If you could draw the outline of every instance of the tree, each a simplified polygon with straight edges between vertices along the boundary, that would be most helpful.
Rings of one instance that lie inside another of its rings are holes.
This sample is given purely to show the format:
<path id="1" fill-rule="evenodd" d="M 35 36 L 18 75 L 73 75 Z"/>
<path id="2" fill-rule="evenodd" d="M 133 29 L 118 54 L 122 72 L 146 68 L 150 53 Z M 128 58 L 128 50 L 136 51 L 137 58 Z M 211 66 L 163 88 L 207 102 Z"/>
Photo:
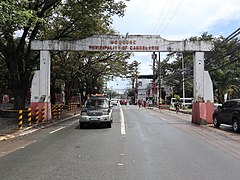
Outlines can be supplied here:
<path id="1" fill-rule="evenodd" d="M 34 2 L 22 1 L 7 0 L 0 2 L 0 11 L 2 15 L 0 22 L 0 51 L 2 55 L 1 58 L 5 61 L 9 74 L 9 80 L 10 78 L 9 87 L 11 88 L 14 98 L 14 106 L 16 109 L 25 108 L 25 99 L 30 87 L 34 69 L 38 65 L 37 56 L 30 51 L 30 43 L 36 36 L 40 27 L 43 22 L 43 19 L 53 7 L 61 2 L 56 0 L 46 2 L 46 3 L 38 1 Z"/>
<path id="2" fill-rule="evenodd" d="M 112 20 L 111 17 L 115 15 L 123 16 L 125 5 L 122 1 L 116 3 L 112 0 L 98 0 L 92 1 L 84 0 L 80 1 L 76 0 L 67 0 L 69 1 L 55 0 L 47 1 L 41 0 L 31 1 L 23 0 L 21 1 L 10 0 L 0 1 L 0 10 L 1 14 L 0 25 L 0 58 L 5 61 L 9 75 L 10 80 L 9 85 L 15 99 L 14 104 L 14 109 L 21 109 L 25 107 L 25 98 L 30 88 L 34 70 L 39 66 L 39 54 L 35 52 L 31 51 L 31 41 L 37 38 L 66 39 L 83 38 L 90 36 L 98 32 L 99 34 L 109 32 L 113 33 L 114 31 L 109 31 Z"/>
<path id="3" fill-rule="evenodd" d="M 132 99 L 132 103 L 134 104 L 136 100 L 138 92 L 138 81 L 137 77 L 138 79 L 139 69 L 139 65 L 142 63 L 140 63 L 136 60 L 133 61 L 133 62 L 128 65 L 128 73 L 132 80 L 132 89 L 131 91 L 133 92 L 128 92 L 129 95 L 133 95 Z"/>
<path id="4" fill-rule="evenodd" d="M 212 52 L 209 53 L 206 58 L 206 69 L 209 71 L 213 81 L 214 89 L 215 100 L 219 102 L 220 103 L 224 102 L 224 95 L 226 94 L 230 95 L 235 98 L 240 96 L 240 94 L 238 90 L 240 87 L 239 88 L 240 78 L 240 74 L 239 70 L 240 64 L 239 60 L 240 56 L 240 46 L 239 41 L 237 38 L 230 40 L 230 41 L 223 38 L 224 37 L 220 37 L 215 39 L 214 44 L 215 42 L 215 47 Z"/>
<path id="5" fill-rule="evenodd" d="M 104 83 L 108 79 L 113 76 L 123 76 L 127 74 L 127 63 L 126 59 L 128 59 L 131 54 L 123 53 L 116 53 L 112 52 L 108 53 L 104 52 L 97 53 L 75 52 L 69 52 L 61 53 L 57 52 L 53 57 L 53 61 L 52 78 L 51 82 L 53 86 L 51 88 L 51 92 L 55 89 L 59 89 L 60 85 L 55 86 L 54 82 L 58 81 L 65 85 L 66 95 L 66 101 L 68 102 L 73 94 L 79 93 L 83 96 L 83 92 L 85 92 L 84 94 L 89 94 L 103 92 L 105 87 L 104 88 Z M 54 97 L 54 91 L 51 96 Z M 51 101 L 54 103 L 54 100 Z"/>
<path id="6" fill-rule="evenodd" d="M 240 46 L 238 38 L 233 38 L 230 40 L 220 37 L 215 38 L 207 33 L 203 33 L 200 37 L 193 37 L 189 38 L 190 41 L 205 40 L 212 40 L 214 43 L 214 48 L 209 52 L 205 52 L 205 70 L 209 71 L 213 84 L 215 100 L 221 103 L 224 101 L 224 95 L 227 94 L 228 98 L 238 98 L 240 95 L 239 89 L 240 79 L 240 74 L 239 70 L 240 64 Z M 182 53 L 172 52 L 161 62 L 161 72 L 165 81 L 167 81 L 167 85 L 173 87 L 175 94 L 182 94 L 182 73 L 181 60 Z M 184 61 L 185 65 L 184 71 L 185 77 L 185 82 L 186 97 L 192 97 L 193 93 L 193 54 L 188 52 L 183 52 Z M 170 60 L 175 59 L 174 62 Z"/>
<path id="7" fill-rule="evenodd" d="M 185 91 L 185 97 L 193 97 L 193 52 L 172 52 L 167 55 L 167 56 L 161 63 L 161 73 L 164 80 L 168 86 L 173 87 L 174 93 L 175 94 L 182 95 L 183 89 L 183 85 L 182 87 L 183 82 L 183 78 L 182 74 L 184 73 Z M 213 36 L 206 33 L 208 32 L 204 33 L 199 37 L 191 37 L 187 40 L 192 41 L 206 41 L 213 40 Z M 184 60 L 185 65 L 183 70 L 182 66 L 182 60 Z M 208 53 L 206 51 L 205 55 L 207 56 Z"/>

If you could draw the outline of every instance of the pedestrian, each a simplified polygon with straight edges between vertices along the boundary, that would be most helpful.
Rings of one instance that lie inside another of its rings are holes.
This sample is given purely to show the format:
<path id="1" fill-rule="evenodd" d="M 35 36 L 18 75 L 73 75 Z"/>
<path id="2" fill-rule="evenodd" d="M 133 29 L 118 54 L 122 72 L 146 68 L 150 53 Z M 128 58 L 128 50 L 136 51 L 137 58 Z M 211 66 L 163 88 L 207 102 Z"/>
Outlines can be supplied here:
<path id="1" fill-rule="evenodd" d="M 179 104 L 177 101 L 175 104 L 176 113 L 178 114 L 180 105 Z"/>
<path id="2" fill-rule="evenodd" d="M 142 103 L 140 99 L 139 98 L 138 103 L 139 109 L 141 107 Z"/>
<path id="3" fill-rule="evenodd" d="M 146 108 L 146 100 L 144 100 L 143 103 L 144 108 Z"/>

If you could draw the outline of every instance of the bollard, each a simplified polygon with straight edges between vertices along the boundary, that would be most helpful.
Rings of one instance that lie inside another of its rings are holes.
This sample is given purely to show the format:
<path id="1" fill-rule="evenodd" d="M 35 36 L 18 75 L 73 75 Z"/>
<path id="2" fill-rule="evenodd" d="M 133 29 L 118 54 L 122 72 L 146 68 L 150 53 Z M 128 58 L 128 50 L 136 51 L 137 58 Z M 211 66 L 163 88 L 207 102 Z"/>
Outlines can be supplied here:
<path id="1" fill-rule="evenodd" d="M 52 115 L 53 120 L 54 118 L 54 105 L 52 103 L 51 109 Z"/>
<path id="2" fill-rule="evenodd" d="M 56 119 L 56 105 L 53 105 L 53 119 Z"/>
<path id="3" fill-rule="evenodd" d="M 58 103 L 57 108 L 57 116 L 59 120 L 60 118 L 60 105 Z"/>
<path id="4" fill-rule="evenodd" d="M 42 117 L 41 121 L 43 122 L 41 123 L 45 123 L 45 108 L 46 107 L 42 106 L 42 116 L 40 117 Z"/>
<path id="5" fill-rule="evenodd" d="M 27 119 L 28 127 L 32 126 L 31 125 L 31 108 L 28 108 L 28 121 Z"/>
<path id="6" fill-rule="evenodd" d="M 75 110 L 75 105 L 77 104 L 73 103 L 72 106 L 72 112 L 76 111 Z"/>
<path id="7" fill-rule="evenodd" d="M 71 109 L 71 103 L 68 103 L 68 110 L 70 113 Z"/>
<path id="8" fill-rule="evenodd" d="M 39 121 L 39 110 L 38 105 L 35 110 L 35 119 L 37 125 Z"/>
<path id="9" fill-rule="evenodd" d="M 63 109 L 64 107 L 62 103 L 60 106 L 61 111 L 61 115 L 63 113 Z"/>
<path id="10" fill-rule="evenodd" d="M 74 107 L 74 115 L 76 115 L 77 105 L 75 102 Z"/>
<path id="11" fill-rule="evenodd" d="M 21 110 L 19 110 L 18 124 L 18 130 L 22 130 L 22 123 L 23 115 L 23 111 Z"/>

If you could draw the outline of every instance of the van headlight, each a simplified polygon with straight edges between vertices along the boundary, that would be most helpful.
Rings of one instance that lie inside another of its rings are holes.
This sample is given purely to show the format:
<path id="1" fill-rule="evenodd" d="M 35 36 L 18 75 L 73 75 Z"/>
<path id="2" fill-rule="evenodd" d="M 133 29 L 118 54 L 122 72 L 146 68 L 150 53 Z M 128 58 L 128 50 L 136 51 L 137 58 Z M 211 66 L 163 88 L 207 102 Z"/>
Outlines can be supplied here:
<path id="1" fill-rule="evenodd" d="M 108 115 L 110 113 L 107 111 L 103 111 L 102 114 L 104 115 Z"/>
<path id="2" fill-rule="evenodd" d="M 82 117 L 83 116 L 86 116 L 87 114 L 87 112 L 81 112 Z"/>

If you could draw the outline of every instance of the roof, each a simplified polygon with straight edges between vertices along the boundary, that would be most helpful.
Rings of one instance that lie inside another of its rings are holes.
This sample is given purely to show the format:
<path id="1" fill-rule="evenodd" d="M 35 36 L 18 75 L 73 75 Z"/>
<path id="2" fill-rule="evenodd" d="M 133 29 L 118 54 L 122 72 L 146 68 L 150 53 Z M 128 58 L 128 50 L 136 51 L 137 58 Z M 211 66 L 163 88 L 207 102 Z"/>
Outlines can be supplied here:
<path id="1" fill-rule="evenodd" d="M 98 96 L 92 96 L 88 98 L 91 99 L 105 99 L 110 100 L 106 97 Z"/>
<path id="2" fill-rule="evenodd" d="M 91 94 L 91 97 L 105 97 L 107 95 L 103 94 L 99 94 L 95 93 L 97 94 Z"/>
<path id="3" fill-rule="evenodd" d="M 232 100 L 228 100 L 225 102 L 232 101 L 240 101 L 240 99 L 230 99 Z"/>

